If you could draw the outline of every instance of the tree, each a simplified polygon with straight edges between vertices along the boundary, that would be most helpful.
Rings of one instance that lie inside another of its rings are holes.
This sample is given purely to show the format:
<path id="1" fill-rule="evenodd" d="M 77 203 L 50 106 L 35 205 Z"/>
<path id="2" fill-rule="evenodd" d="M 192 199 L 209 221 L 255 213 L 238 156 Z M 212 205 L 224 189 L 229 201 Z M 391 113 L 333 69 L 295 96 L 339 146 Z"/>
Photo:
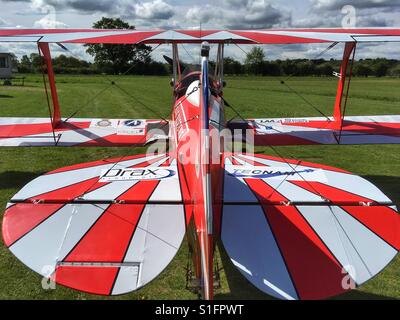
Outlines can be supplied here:
<path id="1" fill-rule="evenodd" d="M 377 77 L 381 77 L 386 76 L 387 70 L 388 72 L 389 67 L 388 63 L 385 61 L 379 61 L 374 67 L 374 72 Z"/>
<path id="2" fill-rule="evenodd" d="M 93 56 L 95 62 L 104 72 L 118 74 L 126 72 L 134 63 L 147 63 L 151 61 L 149 54 L 152 49 L 148 46 L 141 44 L 140 45 L 136 44 L 88 44 L 86 52 Z M 93 28 L 100 29 L 135 29 L 135 27 L 124 21 L 118 18 L 112 18 L 102 17 L 101 19 L 93 24 Z"/>
<path id="3" fill-rule="evenodd" d="M 390 76 L 399 77 L 400 77 L 400 64 L 395 65 L 392 69 L 391 68 L 389 72 Z"/>
<path id="4" fill-rule="evenodd" d="M 15 71 L 18 71 L 18 67 L 19 63 L 17 56 L 13 53 L 11 53 L 10 56 L 11 64 L 11 68 L 13 69 L 13 73 Z"/>
<path id="5" fill-rule="evenodd" d="M 258 74 L 262 73 L 262 68 L 265 57 L 265 55 L 264 50 L 260 47 L 254 46 L 251 50 L 251 51 L 246 54 L 245 62 L 246 72 L 254 74 Z"/>
<path id="6" fill-rule="evenodd" d="M 33 71 L 37 73 L 41 73 L 47 68 L 44 66 L 44 62 L 42 57 L 37 53 L 32 53 L 30 54 L 30 58 L 32 69 Z"/>
<path id="7" fill-rule="evenodd" d="M 353 71 L 354 75 L 359 76 L 367 77 L 373 74 L 373 72 L 369 66 L 361 62 L 359 62 L 355 64 L 354 69 Z"/>
<path id="8" fill-rule="evenodd" d="M 242 66 L 240 62 L 229 57 L 225 57 L 227 58 L 224 58 L 224 73 L 226 74 L 233 75 L 237 75 L 242 73 Z"/>
<path id="9" fill-rule="evenodd" d="M 281 75 L 281 69 L 280 64 L 276 61 L 270 61 L 272 62 L 267 61 L 263 61 L 260 65 L 260 73 L 265 76 L 277 76 Z"/>
<path id="10" fill-rule="evenodd" d="M 86 61 L 78 59 L 79 58 L 64 56 L 66 55 L 61 54 L 61 55 L 53 59 L 53 64 L 55 73 L 68 74 L 86 74 L 93 73 L 96 71 L 93 67 L 92 69 L 92 64 Z"/>
<path id="11" fill-rule="evenodd" d="M 23 55 L 18 65 L 18 71 L 21 73 L 31 73 L 32 71 L 32 63 L 28 56 L 27 55 Z"/>
<path id="12" fill-rule="evenodd" d="M 317 75 L 322 76 L 332 76 L 334 70 L 332 66 L 329 62 L 324 62 L 326 63 L 322 63 L 318 65 L 317 65 L 315 70 Z"/>

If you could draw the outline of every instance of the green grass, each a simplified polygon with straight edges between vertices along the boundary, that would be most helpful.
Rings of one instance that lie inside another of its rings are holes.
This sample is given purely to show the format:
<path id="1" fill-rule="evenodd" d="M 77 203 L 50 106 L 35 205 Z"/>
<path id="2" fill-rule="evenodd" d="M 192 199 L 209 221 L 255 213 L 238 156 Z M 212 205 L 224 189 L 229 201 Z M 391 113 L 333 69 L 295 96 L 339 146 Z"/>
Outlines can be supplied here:
<path id="1" fill-rule="evenodd" d="M 100 76 L 58 76 L 58 86 L 63 116 L 68 116 L 77 111 L 75 117 L 136 118 L 158 118 L 155 114 L 143 107 L 137 99 L 164 117 L 168 117 L 171 109 L 172 96 L 168 77 L 110 77 L 121 87 L 130 93 L 131 97 L 124 94 L 114 85 Z M 395 203 L 400 204 L 400 145 L 384 145 L 380 146 L 315 146 L 279 147 L 279 152 L 285 156 L 339 167 L 363 176 L 381 188 Z M 8 200 L 22 187 L 31 180 L 43 173 L 63 166 L 106 158 L 145 152 L 143 148 L 4 148 L 0 152 L 0 207 L 4 208 Z M 228 84 L 225 91 L 225 98 L 245 117 L 287 117 L 320 116 L 317 112 L 276 78 L 246 77 L 232 77 L 226 79 Z M 0 299 L 106 299 L 102 297 L 82 293 L 59 286 L 54 290 L 42 290 L 41 277 L 23 265 L 1 243 L 0 248 Z M 352 79 L 351 97 L 347 109 L 349 115 L 400 114 L 400 79 Z M 196 295 L 185 289 L 185 271 L 188 249 L 185 242 L 173 261 L 161 275 L 147 286 L 135 293 L 107 299 L 196 299 Z M 41 77 L 29 75 L 25 87 L 0 87 L 0 116 L 14 116 L 39 117 L 48 115 Z M 366 284 L 339 298 L 346 299 L 367 299 L 400 298 L 400 260 L 398 256 L 384 271 Z M 331 114 L 335 98 L 337 81 L 329 78 L 292 78 L 286 83 L 326 114 Z M 216 298 L 237 299 L 267 299 L 268 297 L 249 284 L 230 263 L 223 249 L 219 245 L 220 258 L 222 262 L 222 288 L 217 291 Z M 267 148 L 257 148 L 257 152 L 274 155 L 273 151 Z M 228 118 L 235 115 L 228 109 Z M 102 94 L 93 99 L 99 92 L 106 88 Z"/>

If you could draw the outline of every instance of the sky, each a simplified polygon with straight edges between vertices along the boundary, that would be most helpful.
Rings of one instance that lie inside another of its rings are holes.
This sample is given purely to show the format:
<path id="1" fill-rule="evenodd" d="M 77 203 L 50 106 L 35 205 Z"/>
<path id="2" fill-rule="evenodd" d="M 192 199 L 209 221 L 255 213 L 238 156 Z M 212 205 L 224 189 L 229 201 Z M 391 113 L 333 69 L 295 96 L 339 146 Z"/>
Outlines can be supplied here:
<path id="1" fill-rule="evenodd" d="M 201 24 L 202 29 L 244 29 L 326 27 L 400 27 L 400 0 L 394 0 L 249 0 L 223 0 L 215 1 L 205 0 L 201 1 L 189 0 L 185 1 L 169 0 L 146 0 L 140 1 L 128 0 L 0 0 L 0 28 L 90 28 L 94 22 L 104 16 L 121 18 L 140 30 L 157 28 L 170 29 L 198 29 Z M 267 59 L 306 58 L 313 58 L 326 48 L 326 44 L 316 44 L 312 45 L 263 45 Z M 359 46 L 356 58 L 381 57 L 400 59 L 400 43 L 367 44 Z M 20 56 L 38 51 L 33 44 L 0 44 L 0 52 L 12 52 Z M 69 53 L 64 52 L 58 47 L 53 47 L 53 54 L 71 54 L 91 61 L 82 45 L 68 45 Z M 242 61 L 246 51 L 250 50 L 249 46 L 244 46 L 240 49 L 235 46 L 229 46 L 225 54 Z M 195 60 L 198 53 L 198 46 L 188 46 L 181 51 L 183 60 Z M 320 57 L 325 59 L 334 58 L 341 59 L 342 47 L 337 46 Z M 163 46 L 155 51 L 153 58 L 159 60 L 162 54 L 170 53 L 170 47 Z"/>

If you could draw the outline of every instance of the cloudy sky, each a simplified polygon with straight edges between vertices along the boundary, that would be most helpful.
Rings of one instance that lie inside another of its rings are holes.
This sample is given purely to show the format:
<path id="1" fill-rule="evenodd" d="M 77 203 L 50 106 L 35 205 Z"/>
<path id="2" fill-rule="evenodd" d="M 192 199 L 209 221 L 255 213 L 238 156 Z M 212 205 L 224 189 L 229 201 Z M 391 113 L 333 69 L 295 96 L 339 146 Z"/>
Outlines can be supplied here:
<path id="1" fill-rule="evenodd" d="M 202 29 L 219 28 L 249 29 L 256 28 L 297 27 L 342 27 L 344 23 L 351 23 L 356 27 L 400 27 L 400 0 L 392 0 L 270 0 L 196 0 L 179 1 L 175 0 L 112 0 L 0 0 L 1 11 L 0 16 L 0 28 L 90 28 L 92 24 L 103 16 L 119 17 L 136 26 L 137 29 L 165 28 L 199 28 L 201 22 Z M 326 45 L 288 45 L 284 46 L 264 46 L 269 59 L 281 58 L 313 57 L 323 50 Z M 381 56 L 400 59 L 400 44 L 364 45 L 358 51 L 358 58 Z M 0 51 L 14 52 L 19 56 L 26 53 L 35 52 L 35 48 L 29 45 L 1 44 Z M 82 46 L 72 45 L 68 48 L 77 56 L 88 58 Z M 243 59 L 244 53 L 236 47 L 227 49 L 228 55 L 238 59 Z M 340 58 L 340 47 L 328 52 L 324 58 Z M 196 55 L 196 48 L 187 48 L 191 55 Z M 156 60 L 167 49 L 163 48 L 155 56 Z M 62 53 L 57 48 L 55 54 Z M 249 50 L 244 45 L 243 50 Z M 351 20 L 347 19 L 350 13 Z M 191 59 L 188 53 L 187 59 Z M 347 6 L 352 5 L 354 9 Z"/>

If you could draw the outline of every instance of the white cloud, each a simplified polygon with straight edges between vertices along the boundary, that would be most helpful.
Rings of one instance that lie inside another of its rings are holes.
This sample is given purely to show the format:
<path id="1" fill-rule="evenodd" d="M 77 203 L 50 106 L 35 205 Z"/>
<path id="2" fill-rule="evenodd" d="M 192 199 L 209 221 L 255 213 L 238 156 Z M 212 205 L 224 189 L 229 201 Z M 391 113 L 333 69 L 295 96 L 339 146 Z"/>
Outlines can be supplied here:
<path id="1" fill-rule="evenodd" d="M 174 10 L 173 10 L 172 6 L 162 0 L 155 0 L 151 2 L 147 2 L 139 3 L 134 5 L 136 17 L 143 19 L 152 19 L 163 20 L 171 18 L 174 14 Z"/>
<path id="2" fill-rule="evenodd" d="M 58 21 L 51 15 L 46 15 L 46 16 L 34 22 L 34 28 L 41 28 L 45 29 L 56 28 L 66 28 L 69 26 L 68 25 L 62 22 Z"/>
<path id="3" fill-rule="evenodd" d="M 208 4 L 201 6 L 194 6 L 188 9 L 185 16 L 187 24 L 195 25 L 200 23 L 210 25 L 212 27 L 220 28 L 243 29 L 248 29 L 252 28 L 256 29 L 287 25 L 290 20 L 290 15 L 288 11 L 282 8 L 279 8 L 271 4 L 270 1 L 264 0 L 248 0 L 244 1 L 234 0 L 224 0 L 214 4 Z"/>
<path id="4" fill-rule="evenodd" d="M 201 21 L 203 29 L 212 29 L 233 28 L 237 29 L 297 27 L 301 28 L 314 27 L 341 27 L 343 15 L 341 11 L 342 6 L 350 3 L 356 7 L 357 20 L 356 27 L 376 27 L 385 26 L 392 27 L 400 24 L 400 4 L 399 0 L 297 0 L 293 1 L 251 0 L 222 0 L 218 1 L 204 0 L 190 0 L 183 2 L 174 0 L 24 0 L 0 0 L 3 4 L 3 10 L 0 21 L 0 25 L 9 27 L 19 25 L 29 29 L 33 26 L 41 28 L 60 27 L 82 28 L 89 27 L 103 16 L 114 17 L 119 17 L 140 29 L 152 29 L 156 28 L 173 29 L 198 29 Z M 312 57 L 319 49 L 323 50 L 324 46 L 314 46 L 310 45 L 298 47 L 293 46 L 265 46 L 270 59 L 290 57 Z M 359 57 L 371 56 L 399 57 L 395 50 L 384 50 L 379 46 L 368 46 L 357 51 Z M 236 46 L 229 46 L 226 53 L 240 60 L 245 56 Z M 186 45 L 188 52 L 197 59 L 199 47 Z M 76 49 L 75 54 L 87 59 L 84 49 L 80 50 Z M 182 48 L 181 53 L 189 62 L 191 59 Z M 82 46 L 70 46 L 73 50 Z M 165 51 L 169 54 L 169 47 L 165 46 Z M 339 49 L 337 59 L 342 54 Z M 335 54 L 336 48 L 329 53 Z M 385 48 L 395 46 L 391 44 Z"/>
<path id="5" fill-rule="evenodd" d="M 400 9 L 400 4 L 398 0 L 356 0 L 352 1 L 344 0 L 311 0 L 306 17 L 301 17 L 292 21 L 292 27 L 342 27 L 343 18 L 350 12 L 342 12 L 342 8 L 349 5 L 354 7 L 355 23 L 352 27 L 392 27 L 399 25 L 400 21 L 398 12 Z"/>
<path id="6" fill-rule="evenodd" d="M 216 19 L 220 16 L 221 13 L 219 8 L 211 7 L 213 6 L 206 4 L 208 5 L 200 6 L 194 6 L 190 8 L 189 9 L 186 13 L 185 17 L 188 22 L 193 24 L 206 23 L 210 22 L 211 20 Z"/>
<path id="7" fill-rule="evenodd" d="M 351 5 L 358 9 L 377 8 L 395 8 L 399 9 L 399 0 L 351 0 L 353 1 L 345 0 L 312 0 L 311 4 L 315 9 L 320 10 L 340 10 L 343 6 L 347 5 Z"/>

